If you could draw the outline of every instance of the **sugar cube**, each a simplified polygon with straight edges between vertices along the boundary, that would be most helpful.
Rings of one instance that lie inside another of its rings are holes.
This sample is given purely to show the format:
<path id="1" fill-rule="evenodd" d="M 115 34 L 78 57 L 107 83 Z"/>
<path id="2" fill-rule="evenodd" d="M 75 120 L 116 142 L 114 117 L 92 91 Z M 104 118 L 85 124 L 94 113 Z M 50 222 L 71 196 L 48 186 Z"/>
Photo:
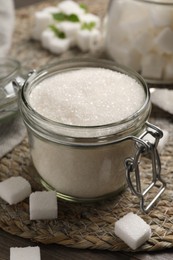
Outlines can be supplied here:
<path id="1" fill-rule="evenodd" d="M 162 5 L 159 6 L 155 6 L 155 7 L 150 9 L 150 13 L 152 22 L 153 22 L 154 26 L 161 27 L 170 26 L 172 22 L 172 8 L 169 6 L 164 6 L 164 9 Z"/>
<path id="2" fill-rule="evenodd" d="M 84 52 L 89 50 L 90 36 L 90 31 L 88 30 L 79 30 L 77 33 L 77 34 L 76 38 L 78 47 L 83 51 L 84 51 Z"/>
<path id="3" fill-rule="evenodd" d="M 94 53 L 96 51 L 101 49 L 102 43 L 102 37 L 100 31 L 96 29 L 94 29 L 91 33 L 91 35 L 89 43 L 89 50 Z"/>
<path id="4" fill-rule="evenodd" d="M 20 202 L 30 195 L 31 191 L 31 186 L 29 182 L 27 180 L 20 176 L 15 176 L 17 177 L 11 177 L 1 182 L 0 183 L 0 197 L 11 205 Z"/>
<path id="5" fill-rule="evenodd" d="M 54 191 L 38 191 L 31 193 L 29 202 L 30 212 L 30 218 L 31 220 L 42 219 L 53 219 L 57 218 L 57 203 L 56 192 Z"/>
<path id="6" fill-rule="evenodd" d="M 56 54 L 60 54 L 68 50 L 70 46 L 70 39 L 67 38 L 63 39 L 55 37 L 49 42 L 49 46 L 48 48 L 51 52 Z"/>
<path id="7" fill-rule="evenodd" d="M 163 71 L 164 63 L 164 57 L 157 55 L 157 53 L 147 52 L 149 53 L 144 56 L 143 57 L 141 63 L 141 67 L 142 71 L 141 72 L 143 77 L 150 78 L 161 79 Z"/>
<path id="8" fill-rule="evenodd" d="M 157 47 L 162 53 L 168 54 L 172 54 L 173 52 L 173 30 L 172 30 L 168 27 L 166 27 L 162 30 L 161 30 L 157 37 L 154 39 L 156 40 L 154 40 Z"/>
<path id="9" fill-rule="evenodd" d="M 82 15 L 80 19 L 82 23 L 88 23 L 86 24 L 91 23 L 93 22 L 95 26 L 95 28 L 100 28 L 101 22 L 100 18 L 99 17 L 95 15 L 90 13 L 87 13 L 83 15 L 83 17 Z"/>
<path id="10" fill-rule="evenodd" d="M 74 1 L 70 0 L 66 0 L 61 2 L 60 2 L 58 6 L 58 7 L 60 10 L 62 12 L 68 15 L 73 14 L 79 15 L 79 16 L 85 13 L 85 10 L 78 5 L 79 4 Z"/>
<path id="11" fill-rule="evenodd" d="M 41 42 L 43 47 L 47 49 L 49 49 L 50 44 L 51 40 L 55 38 L 53 31 L 49 30 L 51 29 L 47 29 L 43 31 L 41 35 Z"/>
<path id="12" fill-rule="evenodd" d="M 169 58 L 168 56 L 165 60 L 164 73 L 163 71 L 164 75 L 163 73 L 164 78 L 169 80 L 172 79 L 173 79 L 173 57 L 171 54 Z"/>
<path id="13" fill-rule="evenodd" d="M 123 217 L 117 221 L 115 223 L 115 234 L 122 240 L 131 248 L 134 250 L 136 249 L 149 239 L 151 235 L 151 229 L 149 225 L 140 217 L 138 215 L 131 212 L 130 212 Z"/>
<path id="14" fill-rule="evenodd" d="M 46 29 L 51 22 L 52 21 L 52 17 L 51 17 L 50 13 L 45 12 L 41 11 L 35 13 L 35 25 L 32 32 L 32 36 L 35 40 L 39 40 L 41 39 L 41 35 L 44 30 Z"/>
<path id="15" fill-rule="evenodd" d="M 58 29 L 63 32 L 64 32 L 67 38 L 70 38 L 71 42 L 71 44 L 73 47 L 76 43 L 76 35 L 78 30 L 80 29 L 81 25 L 79 22 L 75 22 L 75 23 L 67 21 L 65 21 L 58 24 Z"/>
<path id="16" fill-rule="evenodd" d="M 10 260 L 32 260 L 30 259 L 35 260 L 41 260 L 40 248 L 37 246 L 30 246 L 26 247 L 11 247 L 10 250 Z"/>

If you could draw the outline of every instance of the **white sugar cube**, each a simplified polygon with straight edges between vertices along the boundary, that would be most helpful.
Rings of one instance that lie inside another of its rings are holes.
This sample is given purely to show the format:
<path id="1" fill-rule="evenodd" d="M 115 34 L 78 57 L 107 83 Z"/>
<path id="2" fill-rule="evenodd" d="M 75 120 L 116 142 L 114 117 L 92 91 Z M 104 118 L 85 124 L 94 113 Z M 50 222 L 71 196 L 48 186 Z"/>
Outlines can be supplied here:
<path id="1" fill-rule="evenodd" d="M 63 32 L 64 32 L 67 38 L 70 38 L 71 44 L 73 47 L 76 43 L 76 35 L 78 31 L 79 29 L 80 31 L 81 24 L 78 22 L 72 23 L 74 22 L 65 21 L 58 24 L 58 29 Z"/>
<path id="2" fill-rule="evenodd" d="M 90 31 L 88 30 L 79 30 L 77 33 L 76 39 L 77 43 L 77 45 L 83 52 L 84 50 L 84 52 L 89 50 L 90 39 L 91 35 L 90 37 Z"/>
<path id="3" fill-rule="evenodd" d="M 158 46 L 155 48 L 157 48 L 163 53 L 168 54 L 172 54 L 173 52 L 173 29 L 172 31 L 169 27 L 165 27 L 158 35 L 155 39 L 154 41 L 156 46 Z"/>
<path id="4" fill-rule="evenodd" d="M 151 235 L 151 229 L 150 227 L 142 218 L 132 212 L 127 214 L 116 222 L 115 223 L 115 234 L 122 240 L 131 248 L 134 250 L 136 249 L 149 239 Z"/>
<path id="5" fill-rule="evenodd" d="M 95 29 L 93 30 L 92 30 L 90 39 L 89 44 L 89 50 L 94 53 L 95 52 L 99 50 L 100 48 L 101 50 L 102 44 L 102 36 L 99 30 Z"/>
<path id="6" fill-rule="evenodd" d="M 12 82 L 8 83 L 4 88 L 5 92 L 6 92 L 6 96 L 8 97 L 12 97 L 16 95 L 15 90 L 13 86 Z"/>
<path id="7" fill-rule="evenodd" d="M 93 22 L 95 24 L 95 28 L 100 28 L 101 22 L 100 18 L 99 17 L 95 15 L 90 13 L 86 13 L 85 15 L 81 16 L 81 20 L 80 18 L 81 23 L 88 23 L 86 24 Z"/>
<path id="8" fill-rule="evenodd" d="M 34 247 L 29 246 L 27 247 L 11 247 L 10 250 L 10 260 L 41 260 L 40 248 L 37 246 L 32 246 Z"/>
<path id="9" fill-rule="evenodd" d="M 70 39 L 67 38 L 63 39 L 55 37 L 53 38 L 55 39 L 51 39 L 50 43 L 49 41 L 49 46 L 48 48 L 51 52 L 56 54 L 60 54 L 68 50 L 69 49 L 71 44 Z"/>
<path id="10" fill-rule="evenodd" d="M 148 31 L 146 32 L 144 32 L 140 34 L 136 37 L 135 41 L 133 41 L 133 46 L 137 51 L 138 49 L 138 52 L 144 55 L 146 53 L 152 49 L 153 45 L 153 36 L 152 32 Z"/>
<path id="11" fill-rule="evenodd" d="M 163 75 L 165 79 L 173 79 L 173 55 L 169 55 L 171 56 L 166 58 L 168 59 L 165 59 L 165 63 Z"/>
<path id="12" fill-rule="evenodd" d="M 58 7 L 60 10 L 62 12 L 69 15 L 72 14 L 80 15 L 84 14 L 85 10 L 78 5 L 75 1 L 70 0 L 66 0 L 61 2 L 58 4 Z"/>
<path id="13" fill-rule="evenodd" d="M 164 6 L 164 8 L 161 4 L 160 6 L 155 5 L 154 8 L 150 8 L 150 12 L 152 23 L 153 21 L 154 26 L 161 27 L 170 26 L 172 22 L 172 16 L 173 10 L 171 6 Z"/>
<path id="14" fill-rule="evenodd" d="M 18 177 L 11 177 L 1 182 L 0 183 L 0 197 L 11 205 L 20 202 L 29 196 L 31 192 L 31 186 L 29 182 L 27 180 L 20 176 L 16 176 Z"/>
<path id="15" fill-rule="evenodd" d="M 89 51 L 89 50 L 93 52 L 96 50 L 98 50 L 101 46 L 102 37 L 100 31 L 96 29 L 92 29 L 91 31 L 86 29 L 81 29 L 83 30 L 79 30 L 77 33 L 76 39 L 77 45 L 81 50 L 85 52 L 85 51 Z"/>
<path id="16" fill-rule="evenodd" d="M 149 51 L 149 53 L 142 57 L 141 66 L 141 72 L 143 77 L 150 78 L 161 79 L 163 71 L 164 63 L 164 57 L 160 56 L 156 53 L 150 53 Z"/>
<path id="17" fill-rule="evenodd" d="M 41 11 L 35 13 L 35 24 L 32 32 L 32 36 L 35 40 L 39 40 L 41 39 L 41 35 L 43 31 L 47 28 L 50 23 L 51 25 L 51 23 L 53 19 L 50 13 Z"/>
<path id="18" fill-rule="evenodd" d="M 173 114 L 173 90 L 165 89 L 158 89 L 151 94 L 151 99 L 152 103 L 166 111 L 172 114 Z"/>
<path id="19" fill-rule="evenodd" d="M 50 44 L 51 40 L 55 38 L 54 32 L 49 29 L 45 30 L 44 30 L 41 35 L 41 41 L 42 45 L 44 48 L 49 49 Z"/>
<path id="20" fill-rule="evenodd" d="M 51 14 L 59 12 L 59 9 L 56 7 L 53 6 L 49 6 L 47 7 L 43 9 L 42 8 L 42 12 Z"/>
<path id="21" fill-rule="evenodd" d="M 57 203 L 56 192 L 54 191 L 36 191 L 38 192 L 31 193 L 29 202 L 30 212 L 30 218 L 31 220 L 44 219 L 53 219 L 57 218 Z"/>

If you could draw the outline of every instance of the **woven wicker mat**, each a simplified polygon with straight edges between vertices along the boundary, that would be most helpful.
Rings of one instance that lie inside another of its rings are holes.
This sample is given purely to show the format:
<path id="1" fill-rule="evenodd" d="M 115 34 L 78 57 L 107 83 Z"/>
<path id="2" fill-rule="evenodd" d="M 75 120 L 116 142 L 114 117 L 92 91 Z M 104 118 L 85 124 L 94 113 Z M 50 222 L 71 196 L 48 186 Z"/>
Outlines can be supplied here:
<path id="1" fill-rule="evenodd" d="M 173 168 L 173 123 L 168 119 L 157 119 L 157 124 L 165 129 L 169 130 L 170 136 L 169 141 L 166 146 L 161 157 L 162 165 L 162 175 L 167 183 L 167 188 L 156 206 L 147 214 L 142 214 L 139 209 L 139 201 L 127 190 L 119 195 L 116 199 L 108 200 L 95 204 L 85 204 L 85 205 L 59 201 L 59 215 L 57 220 L 43 221 L 45 220 L 29 221 L 29 210 L 28 199 L 16 205 L 11 206 L 0 199 L 0 227 L 10 233 L 44 243 L 56 243 L 77 248 L 92 248 L 114 250 L 125 250 L 129 251 L 128 247 L 114 235 L 114 222 L 127 213 L 131 211 L 141 216 L 147 223 L 151 225 L 152 231 L 152 237 L 139 250 L 145 251 L 162 249 L 172 247 L 173 239 L 173 202 L 172 198 L 173 182 L 172 178 Z M 31 163 L 27 138 L 10 153 L 0 160 L 0 179 L 1 181 L 11 176 L 21 175 L 31 183 L 33 191 L 43 189 L 35 178 L 37 175 Z M 149 183 L 149 179 L 148 173 L 150 169 L 150 164 L 147 158 L 142 164 L 142 168 L 145 176 L 144 181 Z"/>
<path id="2" fill-rule="evenodd" d="M 96 204 L 88 204 L 82 205 L 59 201 L 59 215 L 57 220 L 43 221 L 45 220 L 29 221 L 29 210 L 28 199 L 16 205 L 10 206 L 2 200 L 0 200 L 0 227 L 4 230 L 10 233 L 39 242 L 47 244 L 52 243 L 56 243 L 70 247 L 81 248 L 106 249 L 115 251 L 122 250 L 129 251 L 130 249 L 119 239 L 114 234 L 114 222 L 127 213 L 131 211 L 140 215 L 152 227 L 152 237 L 138 250 L 142 251 L 161 250 L 159 249 L 169 248 L 173 246 L 173 183 L 172 175 L 173 171 L 173 122 L 171 116 L 159 110 L 153 109 L 151 121 L 163 128 L 169 130 L 169 140 L 161 156 L 162 166 L 162 175 L 167 183 L 167 188 L 155 207 L 147 214 L 142 214 L 139 209 L 139 204 L 138 199 L 131 194 L 128 189 L 115 198 L 117 199 L 104 201 Z M 32 67 L 38 67 L 55 60 L 66 57 L 72 57 L 78 55 L 85 56 L 86 54 L 79 53 L 79 50 L 73 49 L 60 57 L 54 56 L 42 49 L 39 43 L 30 40 L 29 32 L 32 26 L 32 16 L 35 11 L 40 9 L 44 6 L 48 5 L 48 2 L 23 9 L 17 10 L 16 28 L 13 41 L 13 47 L 11 53 L 12 56 L 20 60 L 24 66 Z M 12 176 L 20 175 L 26 178 L 31 183 L 33 191 L 42 189 L 35 177 L 37 176 L 31 162 L 30 157 L 27 139 L 27 138 L 10 153 L 0 160 L 0 181 Z M 92 3 L 90 10 L 102 16 L 106 7 L 107 1 L 103 0 L 97 0 Z M 144 173 L 144 182 L 149 182 L 149 176 L 150 164 L 147 157 L 142 164 L 142 169 Z M 56 1 L 49 1 L 50 5 Z M 82 1 L 86 3 L 90 1 Z"/>

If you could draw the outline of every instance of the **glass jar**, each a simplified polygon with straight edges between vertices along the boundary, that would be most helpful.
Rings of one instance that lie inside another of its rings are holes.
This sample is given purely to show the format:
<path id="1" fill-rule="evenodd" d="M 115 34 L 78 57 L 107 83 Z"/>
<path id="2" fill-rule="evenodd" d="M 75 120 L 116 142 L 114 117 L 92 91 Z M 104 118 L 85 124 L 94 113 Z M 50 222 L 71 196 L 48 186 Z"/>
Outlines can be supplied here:
<path id="1" fill-rule="evenodd" d="M 17 61 L 13 59 L 7 58 L 1 58 L 0 61 L 0 123 L 2 123 L 6 122 L 15 116 L 17 111 L 18 111 L 18 106 L 17 101 L 18 97 L 15 89 L 12 84 L 12 80 L 18 76 L 19 76 L 21 68 L 20 62 Z"/>
<path id="2" fill-rule="evenodd" d="M 133 68 L 143 76 L 147 82 L 151 83 L 172 84 L 173 82 L 173 5 L 172 1 L 166 0 L 152 0 L 154 1 L 146 0 L 112 0 L 110 3 L 107 17 L 106 34 L 106 50 L 110 58 L 111 58 L 119 63 Z"/>
<path id="3" fill-rule="evenodd" d="M 145 135 L 149 126 L 146 122 L 149 115 L 151 106 L 150 99 L 150 95 L 146 84 L 142 78 L 136 73 L 128 69 L 118 66 L 113 62 L 91 59 L 81 59 L 79 60 L 66 60 L 46 67 L 37 72 L 33 72 L 29 74 L 29 78 L 25 82 L 20 91 L 19 102 L 21 114 L 27 127 L 31 154 L 34 165 L 40 177 L 42 184 L 48 189 L 56 190 L 57 196 L 63 199 L 76 202 L 93 201 L 106 198 L 115 195 L 121 191 L 127 186 L 126 175 L 129 183 L 132 188 L 131 176 L 128 177 L 131 166 L 132 161 L 126 161 L 127 175 L 125 172 L 125 158 L 131 158 L 138 151 L 150 150 L 150 146 L 140 136 Z M 145 95 L 144 103 L 142 103 L 140 109 L 126 119 L 111 124 L 96 126 L 78 126 L 59 123 L 51 120 L 41 115 L 30 106 L 29 97 L 35 87 L 41 82 L 55 75 L 65 73 L 76 70 L 80 72 L 81 68 L 105 68 L 128 75 L 136 80 L 144 91 Z M 150 127 L 157 131 L 157 136 L 161 137 L 161 131 L 156 128 Z M 156 177 L 160 176 L 159 172 Z M 139 151 L 137 156 L 139 157 Z"/>

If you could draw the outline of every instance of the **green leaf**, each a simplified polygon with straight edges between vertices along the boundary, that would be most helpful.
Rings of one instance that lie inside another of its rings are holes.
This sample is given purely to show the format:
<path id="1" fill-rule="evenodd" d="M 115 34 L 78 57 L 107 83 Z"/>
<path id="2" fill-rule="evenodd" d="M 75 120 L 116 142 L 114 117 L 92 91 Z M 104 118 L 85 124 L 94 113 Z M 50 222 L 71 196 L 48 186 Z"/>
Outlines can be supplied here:
<path id="1" fill-rule="evenodd" d="M 58 21 L 62 21 L 61 22 L 66 20 L 66 15 L 64 13 L 60 12 L 58 13 L 53 13 L 52 15 L 54 19 L 54 20 Z"/>
<path id="2" fill-rule="evenodd" d="M 54 25 L 50 25 L 49 28 L 54 32 L 55 36 L 61 39 L 65 39 L 66 37 L 65 33 L 61 31 Z"/>
<path id="3" fill-rule="evenodd" d="M 80 21 L 77 15 L 76 14 L 72 14 L 67 16 L 67 20 L 71 22 L 79 22 Z"/>
<path id="4" fill-rule="evenodd" d="M 91 31 L 95 26 L 96 25 L 95 22 L 86 23 L 86 22 L 82 24 L 81 29 L 83 30 L 87 30 Z"/>
<path id="5" fill-rule="evenodd" d="M 87 12 L 87 8 L 88 9 L 86 5 L 84 3 L 80 3 L 80 6 L 79 4 L 80 8 L 84 9 L 85 12 Z"/>
<path id="6" fill-rule="evenodd" d="M 76 14 L 72 14 L 68 15 L 61 12 L 57 13 L 53 13 L 52 15 L 54 20 L 58 21 L 59 22 L 67 21 L 74 22 L 78 22 L 80 21 L 77 15 Z"/>

